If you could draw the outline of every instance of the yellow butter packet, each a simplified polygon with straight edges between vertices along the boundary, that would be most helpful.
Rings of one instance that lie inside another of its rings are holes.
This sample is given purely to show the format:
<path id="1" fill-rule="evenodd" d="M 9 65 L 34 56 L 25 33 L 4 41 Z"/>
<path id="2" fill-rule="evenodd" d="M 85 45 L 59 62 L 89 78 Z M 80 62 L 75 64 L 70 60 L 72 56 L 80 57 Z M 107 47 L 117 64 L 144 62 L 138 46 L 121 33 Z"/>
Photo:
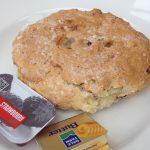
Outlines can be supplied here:
<path id="1" fill-rule="evenodd" d="M 44 150 L 51 150 L 49 149 L 58 150 L 95 150 L 106 144 L 107 144 L 107 137 L 106 139 L 107 130 L 99 124 L 86 113 L 84 113 L 68 119 L 52 125 L 44 129 L 37 137 L 37 141 L 41 146 L 43 149 Z"/>

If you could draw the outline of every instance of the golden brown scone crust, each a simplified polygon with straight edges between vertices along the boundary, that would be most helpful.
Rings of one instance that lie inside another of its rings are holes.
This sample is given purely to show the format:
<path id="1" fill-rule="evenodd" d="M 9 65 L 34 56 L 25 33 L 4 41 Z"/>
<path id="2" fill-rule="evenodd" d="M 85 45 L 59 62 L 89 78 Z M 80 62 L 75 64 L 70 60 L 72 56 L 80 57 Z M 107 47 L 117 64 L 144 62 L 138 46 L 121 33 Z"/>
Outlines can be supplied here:
<path id="1" fill-rule="evenodd" d="M 69 10 L 62 10 L 49 16 L 38 22 L 29 26 L 17 36 L 13 43 L 13 58 L 14 62 L 18 67 L 18 74 L 20 79 L 27 84 L 57 105 L 59 107 L 63 109 L 67 109 L 71 108 L 88 112 L 94 112 L 99 109 L 109 106 L 120 98 L 129 95 L 133 94 L 147 86 L 150 81 L 150 41 L 142 33 L 138 32 L 131 27 L 129 23 L 109 13 L 102 13 L 99 9 L 94 9 L 90 11 L 82 11 L 75 9 Z"/>

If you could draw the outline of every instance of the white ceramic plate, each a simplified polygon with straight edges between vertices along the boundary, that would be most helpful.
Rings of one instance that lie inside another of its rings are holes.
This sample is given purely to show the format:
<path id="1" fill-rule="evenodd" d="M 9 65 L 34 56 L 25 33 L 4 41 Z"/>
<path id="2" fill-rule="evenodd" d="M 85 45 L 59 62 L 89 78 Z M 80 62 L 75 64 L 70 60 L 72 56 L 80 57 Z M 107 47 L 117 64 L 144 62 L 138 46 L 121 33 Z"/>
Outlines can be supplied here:
<path id="1" fill-rule="evenodd" d="M 127 98 L 107 109 L 98 112 L 92 115 L 95 119 L 107 128 L 109 132 L 108 133 L 109 142 L 114 150 L 139 150 L 143 149 L 144 150 L 148 150 L 150 146 L 149 140 L 150 130 L 150 107 L 149 109 L 150 103 L 150 86 L 148 88 L 139 93 L 135 96 Z M 12 48 L 12 42 L 14 38 L 18 33 L 21 30 L 27 25 L 32 23 L 49 14 L 57 10 L 55 9 L 53 10 L 49 10 L 43 11 L 36 13 L 31 14 L 15 22 L 0 32 L 1 37 L 0 40 L 0 73 L 10 73 L 16 75 L 16 71 L 14 66 L 12 62 L 12 54 L 11 56 Z M 150 8 L 147 10 L 143 10 L 137 9 L 133 10 L 130 14 L 123 15 L 122 17 L 127 20 L 131 22 L 134 27 L 146 34 L 150 39 L 150 29 L 149 31 L 150 23 Z M 0 136 L 0 149 L 3 150 L 31 150 L 29 149 L 35 150 L 39 150 L 39 147 L 34 140 L 27 144 L 22 146 L 18 146 L 11 143 L 6 140 Z M 69 111 L 61 111 L 59 109 L 56 117 L 55 122 L 61 120 L 65 119 L 81 112 Z"/>

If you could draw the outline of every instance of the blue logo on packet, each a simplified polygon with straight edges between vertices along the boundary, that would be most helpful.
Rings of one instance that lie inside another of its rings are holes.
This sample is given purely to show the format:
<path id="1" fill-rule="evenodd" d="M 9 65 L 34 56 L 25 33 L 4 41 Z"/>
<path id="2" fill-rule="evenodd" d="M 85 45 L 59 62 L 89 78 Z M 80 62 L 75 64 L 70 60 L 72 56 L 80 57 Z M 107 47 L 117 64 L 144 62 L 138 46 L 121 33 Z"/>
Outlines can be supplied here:
<path id="1" fill-rule="evenodd" d="M 67 148 L 71 147 L 81 142 L 80 138 L 77 136 L 73 130 L 69 131 L 65 133 L 60 135 L 60 137 L 63 142 Z"/>

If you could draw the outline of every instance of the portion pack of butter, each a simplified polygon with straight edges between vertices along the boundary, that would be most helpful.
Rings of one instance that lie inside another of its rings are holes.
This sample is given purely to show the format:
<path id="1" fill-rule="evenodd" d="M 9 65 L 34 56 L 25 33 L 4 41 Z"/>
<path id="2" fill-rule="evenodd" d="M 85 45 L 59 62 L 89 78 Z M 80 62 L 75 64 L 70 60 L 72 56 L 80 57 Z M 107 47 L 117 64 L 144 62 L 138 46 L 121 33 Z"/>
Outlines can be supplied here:
<path id="1" fill-rule="evenodd" d="M 55 109 L 54 105 L 41 96 L 33 90 L 19 80 L 13 76 L 9 74 L 0 74 L 0 134 L 1 134 L 10 141 L 17 144 L 23 144 L 29 141 L 46 126 L 51 122 L 54 117 L 56 112 Z"/>
<path id="2" fill-rule="evenodd" d="M 107 130 L 99 124 L 86 113 L 84 113 L 79 115 L 60 122 L 52 125 L 46 128 L 41 132 L 37 136 L 36 138 L 38 143 L 40 144 L 43 150 L 51 150 L 49 149 L 58 150 L 110 150 L 110 148 L 107 143 L 107 137 L 106 139 Z"/>

